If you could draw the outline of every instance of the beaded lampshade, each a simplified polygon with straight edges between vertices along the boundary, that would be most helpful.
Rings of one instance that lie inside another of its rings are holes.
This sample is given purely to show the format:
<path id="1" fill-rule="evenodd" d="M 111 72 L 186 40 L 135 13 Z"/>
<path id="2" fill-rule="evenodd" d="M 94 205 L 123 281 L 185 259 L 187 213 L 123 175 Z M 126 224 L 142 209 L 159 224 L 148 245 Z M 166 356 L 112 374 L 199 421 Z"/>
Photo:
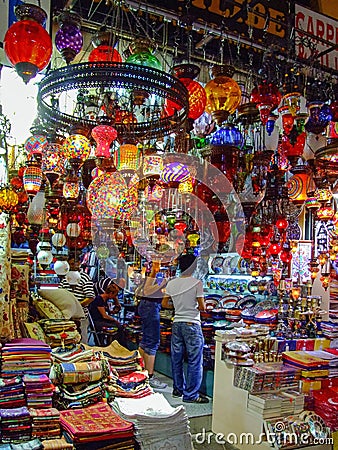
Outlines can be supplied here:
<path id="1" fill-rule="evenodd" d="M 91 131 L 92 136 L 96 142 L 95 156 L 109 158 L 110 156 L 110 146 L 113 140 L 115 140 L 117 136 L 117 131 L 113 127 L 106 125 L 99 125 L 95 127 Z"/>
<path id="2" fill-rule="evenodd" d="M 182 194 L 187 194 L 193 192 L 193 181 L 191 176 L 184 182 L 180 182 L 179 186 L 178 187 L 178 192 Z"/>
<path id="3" fill-rule="evenodd" d="M 128 219 L 130 217 L 137 205 L 138 194 L 137 187 L 137 183 L 129 183 L 132 185 L 128 187 L 121 173 L 117 172 L 111 173 L 104 173 L 93 180 L 87 191 L 87 205 L 94 219 L 112 219 L 114 218 L 120 220 Z"/>
<path id="4" fill-rule="evenodd" d="M 55 181 L 59 178 L 59 176 L 63 174 L 64 170 L 64 160 L 62 156 L 62 145 L 55 143 L 50 143 L 45 146 L 43 151 L 41 165 L 42 171 L 46 176 L 52 186 Z"/>
<path id="5" fill-rule="evenodd" d="M 70 175 L 65 178 L 63 185 L 63 197 L 69 200 L 72 199 L 74 200 L 77 199 L 80 193 L 80 188 L 78 176 Z"/>
<path id="6" fill-rule="evenodd" d="M 30 162 L 26 168 L 24 172 L 23 178 L 24 188 L 28 195 L 34 195 L 39 191 L 42 181 L 42 171 L 41 167 L 37 164 L 33 162 Z"/>
<path id="7" fill-rule="evenodd" d="M 29 154 L 36 154 L 43 155 L 48 144 L 48 142 L 46 136 L 42 135 L 31 135 L 25 142 L 24 147 L 28 155 Z"/>
<path id="8" fill-rule="evenodd" d="M 188 180 L 190 176 L 190 174 L 189 170 L 187 166 L 181 163 L 177 162 L 171 162 L 165 165 L 161 175 L 161 180 L 165 182 L 180 182 L 180 183 L 184 182 Z"/>
<path id="9" fill-rule="evenodd" d="M 91 145 L 89 139 L 84 136 L 80 134 L 73 134 L 64 140 L 63 145 L 63 156 L 67 159 L 71 161 L 77 161 L 80 165 L 89 157 L 91 150 Z"/>

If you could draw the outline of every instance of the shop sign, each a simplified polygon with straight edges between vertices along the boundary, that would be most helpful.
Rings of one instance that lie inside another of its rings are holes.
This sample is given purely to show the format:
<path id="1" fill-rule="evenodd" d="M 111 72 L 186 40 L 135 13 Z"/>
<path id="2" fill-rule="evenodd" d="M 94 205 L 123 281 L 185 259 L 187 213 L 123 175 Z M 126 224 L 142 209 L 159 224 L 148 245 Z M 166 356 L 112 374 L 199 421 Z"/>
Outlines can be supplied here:
<path id="1" fill-rule="evenodd" d="M 295 43 L 296 53 L 299 58 L 308 60 L 312 58 L 323 66 L 338 70 L 338 21 L 329 17 L 318 13 L 299 5 L 295 5 Z"/>

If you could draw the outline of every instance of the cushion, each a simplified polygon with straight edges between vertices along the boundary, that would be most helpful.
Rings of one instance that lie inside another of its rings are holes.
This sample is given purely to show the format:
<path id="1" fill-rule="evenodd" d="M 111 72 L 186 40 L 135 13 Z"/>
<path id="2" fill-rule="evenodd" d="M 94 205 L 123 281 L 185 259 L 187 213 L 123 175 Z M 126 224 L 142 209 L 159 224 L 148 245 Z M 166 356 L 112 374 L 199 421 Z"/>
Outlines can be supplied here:
<path id="1" fill-rule="evenodd" d="M 65 289 L 56 288 L 54 289 L 41 289 L 38 291 L 40 296 L 50 301 L 61 310 L 65 319 L 77 318 L 79 319 L 85 317 L 83 309 L 80 303 L 76 298 L 74 294 Z"/>
<path id="2" fill-rule="evenodd" d="M 33 304 L 41 318 L 54 319 L 63 319 L 64 317 L 62 311 L 50 301 L 41 297 L 36 297 L 38 298 L 33 299 Z"/>
<path id="3" fill-rule="evenodd" d="M 33 323 L 24 323 L 27 333 L 30 338 L 42 341 L 46 341 L 46 337 L 43 330 L 39 324 L 35 322 Z"/>

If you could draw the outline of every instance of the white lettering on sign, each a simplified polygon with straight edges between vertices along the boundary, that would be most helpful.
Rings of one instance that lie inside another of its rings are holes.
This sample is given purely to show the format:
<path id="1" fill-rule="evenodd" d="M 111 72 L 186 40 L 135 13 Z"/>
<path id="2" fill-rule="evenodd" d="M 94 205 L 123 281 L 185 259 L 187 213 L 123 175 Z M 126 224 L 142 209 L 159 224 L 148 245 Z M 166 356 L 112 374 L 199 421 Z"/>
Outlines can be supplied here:
<path id="1" fill-rule="evenodd" d="M 332 18 L 323 15 L 310 10 L 299 5 L 295 5 L 295 26 L 296 32 L 295 36 L 296 54 L 301 58 L 305 59 L 312 58 L 317 59 L 320 64 L 333 69 L 338 70 L 338 22 Z M 327 50 L 331 51 L 321 54 Z"/>

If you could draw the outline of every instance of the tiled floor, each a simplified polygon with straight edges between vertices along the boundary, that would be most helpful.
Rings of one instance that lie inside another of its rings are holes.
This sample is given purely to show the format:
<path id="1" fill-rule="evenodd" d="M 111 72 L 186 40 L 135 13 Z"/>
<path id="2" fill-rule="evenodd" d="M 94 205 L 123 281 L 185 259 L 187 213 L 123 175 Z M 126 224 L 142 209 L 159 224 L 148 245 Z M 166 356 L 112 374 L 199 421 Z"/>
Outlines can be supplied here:
<path id="1" fill-rule="evenodd" d="M 157 377 L 162 381 L 168 384 L 167 389 L 158 390 L 156 391 L 164 394 L 171 406 L 176 407 L 179 405 L 183 404 L 190 420 L 190 425 L 192 436 L 193 445 L 195 450 L 236 450 L 228 444 L 223 445 L 216 442 L 215 437 L 211 431 L 212 403 L 211 397 L 209 404 L 195 404 L 185 403 L 179 398 L 175 398 L 171 396 L 172 388 L 172 379 L 167 377 L 163 374 L 157 373 Z"/>

